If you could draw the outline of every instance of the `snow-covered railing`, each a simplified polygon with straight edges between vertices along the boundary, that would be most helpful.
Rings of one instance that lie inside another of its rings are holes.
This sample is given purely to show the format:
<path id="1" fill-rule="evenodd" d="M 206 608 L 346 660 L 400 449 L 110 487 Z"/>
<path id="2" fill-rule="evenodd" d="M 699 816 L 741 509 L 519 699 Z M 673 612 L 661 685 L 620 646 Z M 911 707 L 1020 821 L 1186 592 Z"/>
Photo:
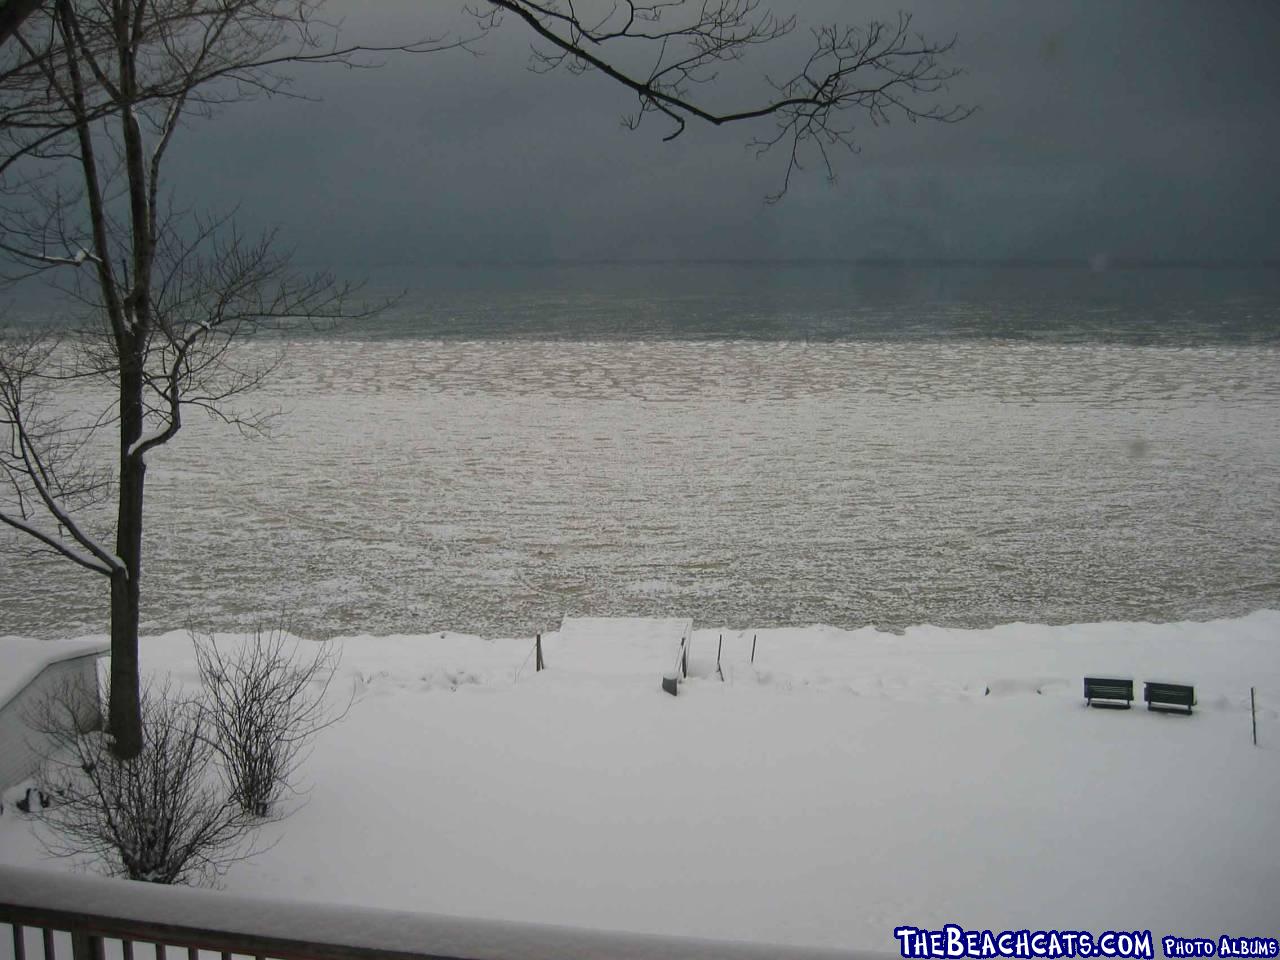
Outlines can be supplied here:
<path id="1" fill-rule="evenodd" d="M 256 960 L 532 960 L 767 960 L 834 960 L 838 957 L 877 960 L 883 955 L 636 934 L 400 912 L 370 908 L 291 902 L 188 888 L 164 886 L 0 865 L 0 925 L 9 924 L 13 935 L 1 928 L 0 956 L 18 960 L 160 960 L 210 960 L 209 953 L 223 960 L 246 957 Z"/>

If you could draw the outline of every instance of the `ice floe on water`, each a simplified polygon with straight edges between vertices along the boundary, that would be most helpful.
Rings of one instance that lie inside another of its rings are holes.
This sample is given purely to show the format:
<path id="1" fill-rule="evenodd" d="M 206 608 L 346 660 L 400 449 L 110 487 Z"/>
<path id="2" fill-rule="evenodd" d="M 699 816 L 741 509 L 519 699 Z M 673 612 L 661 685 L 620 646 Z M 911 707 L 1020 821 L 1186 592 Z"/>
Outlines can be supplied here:
<path id="1" fill-rule="evenodd" d="M 1219 344 L 1185 347 L 991 340 L 826 343 L 731 341 L 349 341 L 319 338 L 292 345 L 284 369 L 253 402 L 281 413 L 269 438 L 252 441 L 195 417 L 174 445 L 150 456 L 143 617 L 152 631 L 192 622 L 219 629 L 285 612 L 306 635 L 459 629 L 488 634 L 525 634 L 550 627 L 564 614 L 683 614 L 709 623 L 980 626 L 1016 620 L 1180 619 L 1239 614 L 1280 601 L 1280 430 L 1280 366 L 1274 346 Z M 97 582 L 60 561 L 35 559 L 7 546 L 0 556 L 3 629 L 48 636 L 102 629 L 106 606 Z"/>

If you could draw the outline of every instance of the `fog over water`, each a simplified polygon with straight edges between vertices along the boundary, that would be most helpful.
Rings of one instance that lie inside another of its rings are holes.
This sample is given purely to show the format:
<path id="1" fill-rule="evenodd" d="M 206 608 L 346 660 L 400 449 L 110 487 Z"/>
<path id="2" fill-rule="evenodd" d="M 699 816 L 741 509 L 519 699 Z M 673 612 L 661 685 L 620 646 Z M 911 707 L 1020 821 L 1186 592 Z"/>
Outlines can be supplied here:
<path id="1" fill-rule="evenodd" d="M 749 266 L 673 274 L 655 265 L 623 282 L 599 267 L 567 285 L 549 274 L 405 300 L 373 325 L 312 333 L 287 342 L 286 363 L 252 405 L 282 411 L 269 438 L 249 441 L 227 427 L 193 417 L 174 444 L 149 456 L 143 629 L 243 626 L 284 611 L 296 631 L 308 636 L 448 630 L 523 636 L 554 626 L 564 614 L 666 614 L 736 627 L 802 623 L 977 626 L 1012 621 L 1173 620 L 1233 615 L 1280 604 L 1280 323 L 1270 281 L 1156 270 L 1100 279 L 1086 269 L 1015 275 L 993 286 L 959 270 L 846 282 L 799 283 L 793 273 L 767 281 Z M 0 555 L 0 632 L 49 636 L 106 631 L 106 598 L 98 579 L 51 558 L 33 558 L 7 533 Z M 264 356 L 279 345 L 263 341 L 248 348 Z"/>

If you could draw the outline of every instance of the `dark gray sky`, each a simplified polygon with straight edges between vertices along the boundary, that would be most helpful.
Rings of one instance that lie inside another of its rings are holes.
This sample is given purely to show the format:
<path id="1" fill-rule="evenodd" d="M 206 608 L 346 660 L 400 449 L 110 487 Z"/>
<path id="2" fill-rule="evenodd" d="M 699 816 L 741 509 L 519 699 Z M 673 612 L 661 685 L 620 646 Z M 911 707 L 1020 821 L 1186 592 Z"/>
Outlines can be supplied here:
<path id="1" fill-rule="evenodd" d="M 481 46 L 481 58 L 459 53 L 393 58 L 378 71 L 307 68 L 298 85 L 319 102 L 278 100 L 241 105 L 188 131 L 172 173 L 180 197 L 200 207 L 239 206 L 243 222 L 280 228 L 304 262 L 355 272 L 459 260 L 676 257 L 1057 257 L 1278 258 L 1280 250 L 1280 2 L 1256 0 L 903 0 L 930 38 L 960 35 L 953 62 L 967 71 L 952 84 L 951 98 L 981 109 L 962 125 L 863 125 L 860 155 L 839 157 L 839 182 L 831 187 L 816 168 L 799 177 L 781 205 L 762 203 L 781 181 L 782 155 L 755 158 L 744 143 L 765 128 L 692 126 L 676 143 L 662 144 L 659 122 L 628 132 L 618 121 L 634 104 L 628 93 L 600 76 L 536 75 L 527 71 L 529 37 L 514 19 Z M 454 0 L 345 0 L 334 5 L 351 37 L 386 43 L 466 25 Z M 721 78 L 724 103 L 752 103 L 760 72 L 779 72 L 802 51 L 804 36 L 754 55 Z M 803 21 L 862 23 L 875 16 L 895 16 L 899 5 L 851 0 L 792 0 Z"/>

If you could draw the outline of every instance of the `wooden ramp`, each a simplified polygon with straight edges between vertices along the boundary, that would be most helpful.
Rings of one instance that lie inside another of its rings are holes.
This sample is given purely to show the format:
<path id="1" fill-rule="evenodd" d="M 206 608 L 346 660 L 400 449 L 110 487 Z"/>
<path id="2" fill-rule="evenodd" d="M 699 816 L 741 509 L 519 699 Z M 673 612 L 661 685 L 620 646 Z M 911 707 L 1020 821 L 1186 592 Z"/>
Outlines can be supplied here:
<path id="1" fill-rule="evenodd" d="M 543 643 L 546 668 L 587 674 L 620 676 L 637 675 L 652 683 L 672 671 L 683 672 L 692 635 L 692 620 L 688 618 L 661 618 L 565 617 L 559 632 L 545 637 Z"/>

